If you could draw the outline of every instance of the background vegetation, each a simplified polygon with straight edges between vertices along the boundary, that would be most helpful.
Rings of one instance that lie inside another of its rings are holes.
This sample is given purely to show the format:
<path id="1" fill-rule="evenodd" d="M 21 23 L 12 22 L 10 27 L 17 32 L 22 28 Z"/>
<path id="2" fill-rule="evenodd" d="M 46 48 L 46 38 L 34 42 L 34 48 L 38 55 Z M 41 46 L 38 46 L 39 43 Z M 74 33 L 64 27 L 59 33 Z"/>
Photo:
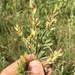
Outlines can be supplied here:
<path id="1" fill-rule="evenodd" d="M 40 37 L 42 33 L 43 33 L 47 19 L 49 18 L 49 19 L 53 16 L 54 16 L 56 23 L 53 23 L 50 28 L 50 33 L 49 37 L 50 37 L 52 43 L 53 43 L 50 47 L 52 51 L 57 50 L 61 48 L 64 52 L 64 55 L 62 56 L 60 61 L 58 61 L 53 65 L 52 66 L 54 67 L 52 67 L 54 75 L 75 75 L 75 71 L 74 67 L 75 61 L 75 29 L 75 0 L 35 0 L 35 4 L 37 5 L 37 10 L 36 17 L 38 17 L 39 24 L 40 28 L 39 35 Z M 20 27 L 20 28 L 23 27 L 23 35 L 26 39 L 30 34 L 30 31 L 32 26 L 30 22 L 32 16 L 31 11 L 30 5 L 29 4 L 29 0 L 0 0 L 0 71 L 8 65 L 10 64 L 19 58 L 27 49 L 24 44 L 24 43 L 17 34 L 15 28 L 14 28 L 16 25 Z"/>

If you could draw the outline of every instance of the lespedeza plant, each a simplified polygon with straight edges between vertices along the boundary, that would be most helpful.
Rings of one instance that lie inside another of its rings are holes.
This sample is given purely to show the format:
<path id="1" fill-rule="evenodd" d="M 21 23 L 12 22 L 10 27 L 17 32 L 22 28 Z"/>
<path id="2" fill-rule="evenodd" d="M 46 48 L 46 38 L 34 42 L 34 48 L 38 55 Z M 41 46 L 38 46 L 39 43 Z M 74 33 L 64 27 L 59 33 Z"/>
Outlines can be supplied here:
<path id="1" fill-rule="evenodd" d="M 52 64 L 56 61 L 58 57 L 62 56 L 62 49 L 61 49 L 57 51 L 56 50 L 54 51 L 53 52 L 50 46 L 54 43 L 51 42 L 51 38 L 49 37 L 50 33 L 50 31 L 54 29 L 55 28 L 51 28 L 52 24 L 56 23 L 57 19 L 54 17 L 59 13 L 57 12 L 53 15 L 50 17 L 49 15 L 47 20 L 46 23 L 45 28 L 43 29 L 41 28 L 41 24 L 38 17 L 37 16 L 37 6 L 34 1 L 35 0 L 30 0 L 30 4 L 29 4 L 31 9 L 31 13 L 32 17 L 31 15 L 30 20 L 31 26 L 32 24 L 30 31 L 31 29 L 30 33 L 31 32 L 30 34 L 26 39 L 23 35 L 22 28 L 24 28 L 18 25 L 15 26 L 15 28 L 16 32 L 21 39 L 24 43 L 28 50 L 27 51 L 29 52 L 25 52 L 25 54 L 20 57 L 20 63 L 18 65 L 18 75 L 28 75 L 28 71 L 29 72 L 27 68 L 28 63 L 27 65 L 26 60 L 28 57 L 28 56 L 30 53 L 34 55 L 36 60 L 42 61 L 46 61 L 47 64 Z M 44 68 L 45 72 L 46 72 L 46 70 L 48 69 Z"/>

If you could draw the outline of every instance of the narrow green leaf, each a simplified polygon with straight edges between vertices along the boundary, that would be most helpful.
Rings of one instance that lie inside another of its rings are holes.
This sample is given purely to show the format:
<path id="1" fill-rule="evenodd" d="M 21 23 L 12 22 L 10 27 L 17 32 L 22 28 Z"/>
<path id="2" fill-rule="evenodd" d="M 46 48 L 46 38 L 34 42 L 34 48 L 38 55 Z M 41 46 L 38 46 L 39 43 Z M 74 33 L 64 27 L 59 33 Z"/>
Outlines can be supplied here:
<path id="1" fill-rule="evenodd" d="M 42 45 L 43 46 L 49 46 L 53 45 L 53 43 L 50 43 Z"/>
<path id="2" fill-rule="evenodd" d="M 38 58 L 40 58 L 44 56 L 45 52 L 46 51 L 41 51 L 38 56 Z"/>
<path id="3" fill-rule="evenodd" d="M 52 40 L 50 39 L 49 39 L 44 42 L 47 43 L 48 43 Z"/>

